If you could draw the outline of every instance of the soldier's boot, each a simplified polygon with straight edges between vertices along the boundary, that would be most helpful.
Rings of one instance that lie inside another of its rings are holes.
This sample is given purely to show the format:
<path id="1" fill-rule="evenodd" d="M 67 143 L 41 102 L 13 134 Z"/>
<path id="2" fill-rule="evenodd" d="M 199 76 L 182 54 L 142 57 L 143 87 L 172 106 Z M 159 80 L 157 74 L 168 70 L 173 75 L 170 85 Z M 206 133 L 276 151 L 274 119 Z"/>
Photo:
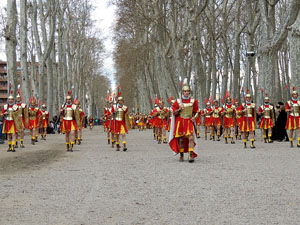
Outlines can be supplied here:
<path id="1" fill-rule="evenodd" d="M 35 142 L 38 142 L 38 135 L 36 135 L 35 138 Z"/>
<path id="2" fill-rule="evenodd" d="M 107 138 L 108 144 L 110 144 L 110 138 Z"/>
<path id="3" fill-rule="evenodd" d="M 245 150 L 247 147 L 247 139 L 243 139 L 244 147 Z"/>
<path id="4" fill-rule="evenodd" d="M 18 139 L 16 139 L 15 144 L 15 148 L 18 148 Z"/>
<path id="5" fill-rule="evenodd" d="M 8 142 L 8 148 L 7 152 L 10 152 L 11 150 L 11 146 L 12 146 L 11 142 Z"/>
<path id="6" fill-rule="evenodd" d="M 236 133 L 235 135 L 236 141 L 238 139 L 238 135 Z"/>
<path id="7" fill-rule="evenodd" d="M 81 145 L 81 141 L 80 138 L 77 138 L 77 141 L 78 145 Z"/>
<path id="8" fill-rule="evenodd" d="M 75 144 L 77 144 L 77 138 L 75 136 Z M 42 137 L 42 139 L 43 139 L 43 138 Z"/>
<path id="9" fill-rule="evenodd" d="M 166 136 L 164 136 L 163 139 L 163 143 L 167 144 L 165 143 L 167 143 L 166 138 Z"/>
<path id="10" fill-rule="evenodd" d="M 156 140 L 156 136 L 154 132 L 153 134 L 154 140 Z"/>
<path id="11" fill-rule="evenodd" d="M 11 145 L 11 151 L 13 152 L 17 151 L 15 149 L 15 142 L 13 141 Z"/>
<path id="12" fill-rule="evenodd" d="M 227 136 L 224 136 L 225 142 L 225 144 L 228 144 Z"/>
<path id="13" fill-rule="evenodd" d="M 267 143 L 267 139 L 266 135 L 263 135 L 264 141 L 264 143 Z"/>
<path id="14" fill-rule="evenodd" d="M 300 148 L 300 138 L 298 138 L 298 142 L 297 147 Z"/>
<path id="15" fill-rule="evenodd" d="M 220 141 L 220 135 L 217 135 L 217 141 Z"/>
<path id="16" fill-rule="evenodd" d="M 116 142 L 116 151 L 120 151 L 120 147 L 119 142 Z"/>
<path id="17" fill-rule="evenodd" d="M 241 134 L 239 134 L 239 140 L 241 140 Z"/>
<path id="18" fill-rule="evenodd" d="M 180 152 L 180 156 L 179 161 L 182 162 L 184 161 L 184 155 L 183 151 L 185 150 L 181 149 Z"/>
<path id="19" fill-rule="evenodd" d="M 235 144 L 234 138 L 235 137 L 231 136 L 231 144 Z"/>
<path id="20" fill-rule="evenodd" d="M 24 148 L 25 147 L 24 144 L 24 140 L 22 139 L 20 139 L 20 148 Z"/>
<path id="21" fill-rule="evenodd" d="M 68 142 L 66 142 L 66 145 L 67 151 L 70 151 L 70 143 Z"/>
<path id="22" fill-rule="evenodd" d="M 31 140 L 31 144 L 34 145 L 35 145 L 35 141 L 36 143 L 35 138 L 36 137 L 32 137 Z"/>
<path id="23" fill-rule="evenodd" d="M 127 152 L 126 141 L 123 141 L 123 149 L 124 153 L 126 150 Z"/>
<path id="24" fill-rule="evenodd" d="M 210 139 L 208 140 L 212 140 L 213 139 L 213 135 L 210 134 Z"/>
<path id="25" fill-rule="evenodd" d="M 194 162 L 193 153 L 193 148 L 189 148 L 189 162 L 192 163 Z"/>
<path id="26" fill-rule="evenodd" d="M 250 139 L 250 147 L 252 148 L 256 148 L 254 145 L 254 139 Z"/>
<path id="27" fill-rule="evenodd" d="M 158 144 L 161 144 L 161 136 L 159 136 L 158 139 Z"/>
<path id="28" fill-rule="evenodd" d="M 212 140 L 215 141 L 215 135 L 212 135 Z"/>
<path id="29" fill-rule="evenodd" d="M 115 142 L 114 139 L 111 140 L 112 146 L 113 149 L 114 147 Z"/>
<path id="30" fill-rule="evenodd" d="M 268 135 L 268 141 L 269 143 L 273 143 L 273 140 L 271 139 L 271 135 Z"/>
<path id="31" fill-rule="evenodd" d="M 289 138 L 290 143 L 290 147 L 293 148 L 294 147 L 293 144 L 293 138 Z"/>
<path id="32" fill-rule="evenodd" d="M 197 129 L 197 138 L 200 138 L 200 133 Z"/>
<path id="33" fill-rule="evenodd" d="M 73 147 L 75 142 L 72 142 L 71 140 L 70 145 L 70 151 L 73 152 Z"/>
<path id="34" fill-rule="evenodd" d="M 207 140 L 207 134 L 205 134 L 205 140 Z"/>

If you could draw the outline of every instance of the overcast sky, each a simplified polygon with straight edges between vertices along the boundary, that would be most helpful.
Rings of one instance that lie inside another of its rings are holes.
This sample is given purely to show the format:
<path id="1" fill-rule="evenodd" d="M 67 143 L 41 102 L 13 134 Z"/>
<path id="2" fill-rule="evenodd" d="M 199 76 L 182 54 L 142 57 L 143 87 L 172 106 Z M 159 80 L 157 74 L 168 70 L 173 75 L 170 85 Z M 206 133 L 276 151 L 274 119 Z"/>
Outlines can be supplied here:
<path id="1" fill-rule="evenodd" d="M 112 38 L 113 33 L 112 30 L 115 20 L 115 7 L 108 4 L 110 0 L 93 0 L 92 3 L 96 8 L 92 15 L 92 19 L 96 21 L 96 26 L 101 29 L 103 36 L 105 39 L 105 43 L 104 43 L 107 54 L 107 56 L 104 61 L 104 67 L 103 69 L 104 75 L 108 76 L 112 82 L 112 86 L 114 87 L 115 85 L 113 76 L 115 72 L 112 56 L 112 53 L 114 46 Z M 0 60 L 6 60 L 4 43 L 0 43 Z M 6 6 L 7 0 L 0 0 L 0 6 L 1 8 Z M 19 1 L 20 0 L 17 0 L 17 5 Z"/>

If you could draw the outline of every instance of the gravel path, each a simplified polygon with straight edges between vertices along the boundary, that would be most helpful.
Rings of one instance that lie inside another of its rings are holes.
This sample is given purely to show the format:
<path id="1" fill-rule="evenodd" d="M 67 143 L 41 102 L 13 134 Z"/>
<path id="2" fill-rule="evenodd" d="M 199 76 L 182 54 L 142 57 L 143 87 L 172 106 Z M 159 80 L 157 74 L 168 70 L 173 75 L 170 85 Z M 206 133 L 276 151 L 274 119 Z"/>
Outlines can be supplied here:
<path id="1" fill-rule="evenodd" d="M 221 142 L 205 141 L 203 138 L 199 139 L 199 156 L 192 165 L 186 161 L 182 163 L 178 162 L 178 156 L 174 156 L 168 146 L 163 144 L 159 145 L 152 140 L 152 131 L 130 131 L 128 138 L 128 152 L 117 152 L 106 144 L 106 138 L 102 127 L 96 127 L 91 131 L 87 129 L 84 132 L 84 140 L 82 146 L 76 146 L 73 153 L 66 152 L 63 135 L 50 135 L 47 141 L 41 141 L 34 146 L 30 146 L 28 138 L 25 143 L 26 148 L 15 153 L 6 153 L 7 145 L 0 145 L 0 224 L 33 225 L 50 224 L 61 225 L 127 224 L 178 224 L 182 225 L 203 224 L 300 224 L 300 149 L 289 147 L 289 143 L 263 144 L 261 138 L 256 142 L 256 150 L 243 150 L 241 141 L 234 145 L 225 145 Z"/>

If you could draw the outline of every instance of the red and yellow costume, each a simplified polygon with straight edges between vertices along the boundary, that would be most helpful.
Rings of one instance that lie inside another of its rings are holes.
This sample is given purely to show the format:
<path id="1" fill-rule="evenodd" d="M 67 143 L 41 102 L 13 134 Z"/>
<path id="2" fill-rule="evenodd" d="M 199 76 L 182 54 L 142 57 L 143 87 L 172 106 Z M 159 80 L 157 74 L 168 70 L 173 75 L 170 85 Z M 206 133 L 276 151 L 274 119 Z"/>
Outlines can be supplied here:
<path id="1" fill-rule="evenodd" d="M 223 108 L 219 106 L 215 106 L 213 109 L 213 115 L 212 113 L 213 121 L 214 126 L 221 126 L 222 124 L 221 120 L 221 116 L 220 116 L 223 111 Z"/>
<path id="2" fill-rule="evenodd" d="M 60 129 L 63 134 L 68 133 L 72 131 L 74 131 L 78 129 L 78 127 L 76 123 L 75 116 L 75 112 L 77 108 L 77 106 L 76 105 L 71 103 L 72 104 L 67 104 L 61 107 L 62 114 L 63 118 L 62 119 L 62 123 Z"/>
<path id="3" fill-rule="evenodd" d="M 224 118 L 224 128 L 231 128 L 235 126 L 234 115 L 235 117 L 235 106 L 231 104 L 226 103 L 223 109 L 225 113 Z"/>
<path id="4" fill-rule="evenodd" d="M 38 128 L 39 122 L 39 117 L 41 116 L 41 112 L 38 107 L 32 107 L 32 106 L 28 109 L 29 119 L 29 124 L 28 128 L 31 129 Z"/>
<path id="5" fill-rule="evenodd" d="M 128 130 L 125 121 L 125 114 L 128 113 L 128 110 L 127 106 L 123 105 L 122 106 L 118 104 L 111 107 L 111 113 L 115 113 L 115 116 L 113 121 L 112 119 L 111 128 L 111 132 L 113 132 L 115 134 L 123 134 L 128 133 Z"/>
<path id="6" fill-rule="evenodd" d="M 260 105 L 258 113 L 261 114 L 264 110 L 264 114 L 261 119 L 259 126 L 260 128 L 265 129 L 273 128 L 274 124 L 275 115 L 274 114 L 274 107 L 272 105 L 268 104 L 265 104 L 261 106 Z"/>
<path id="7" fill-rule="evenodd" d="M 15 123 L 16 117 L 16 112 L 18 109 L 17 105 L 13 104 L 5 104 L 2 109 L 1 116 L 4 117 L 3 128 L 2 133 L 7 134 L 15 134 L 17 131 Z M 6 116 L 3 114 L 7 113 L 7 115 Z"/>
<path id="8" fill-rule="evenodd" d="M 16 106 L 17 105 L 19 110 L 17 111 L 19 111 L 18 115 L 19 117 L 22 122 L 23 128 L 26 128 L 27 130 L 28 126 L 28 118 L 26 118 L 27 120 L 27 122 L 25 122 L 25 114 L 26 112 L 28 117 L 28 113 L 27 106 L 25 103 L 20 102 L 16 102 Z"/>
<path id="9" fill-rule="evenodd" d="M 246 109 L 246 111 L 242 116 L 242 121 L 240 129 L 242 132 L 246 132 L 253 131 L 255 130 L 256 120 L 256 108 L 255 103 L 247 102 L 249 103 L 242 103 L 242 104 L 239 109 L 241 111 L 245 109 Z"/>
<path id="10" fill-rule="evenodd" d="M 154 121 L 155 119 L 155 127 L 158 128 L 163 128 L 167 129 L 167 120 L 166 118 L 168 111 L 169 110 L 165 107 L 159 108 L 161 107 L 156 107 L 153 112 L 153 113 L 157 113 L 156 114 Z"/>
<path id="11" fill-rule="evenodd" d="M 174 129 L 171 128 L 170 132 L 172 133 L 169 144 L 171 148 L 175 153 L 184 152 L 193 152 L 193 158 L 197 156 L 197 154 L 195 153 L 193 148 L 189 148 L 188 141 L 187 137 L 194 135 L 194 126 L 192 121 L 191 120 L 192 116 L 198 112 L 198 101 L 194 99 L 190 98 L 186 99 L 177 99 L 174 103 L 172 107 L 173 112 L 178 111 L 179 109 L 179 104 L 183 104 L 183 108 L 177 116 L 176 115 L 172 117 L 172 124 L 174 120 Z M 178 141 L 179 138 L 184 138 L 184 149 L 180 149 Z"/>
<path id="12" fill-rule="evenodd" d="M 286 129 L 289 130 L 295 130 L 300 128 L 300 101 L 296 99 L 292 99 L 292 100 L 287 101 L 286 106 L 286 110 L 294 109 L 293 110 L 293 111 L 289 113 L 286 125 Z"/>
<path id="13" fill-rule="evenodd" d="M 41 120 L 41 128 L 46 128 L 48 127 L 49 119 L 49 112 L 43 109 L 39 111 L 41 111 L 41 118 L 40 116 Z"/>
<path id="14" fill-rule="evenodd" d="M 208 127 L 210 127 L 214 125 L 214 120 L 212 116 L 212 114 L 211 116 L 213 110 L 211 106 L 208 107 L 207 107 L 203 110 L 202 114 L 204 115 L 203 124 L 203 126 Z"/>

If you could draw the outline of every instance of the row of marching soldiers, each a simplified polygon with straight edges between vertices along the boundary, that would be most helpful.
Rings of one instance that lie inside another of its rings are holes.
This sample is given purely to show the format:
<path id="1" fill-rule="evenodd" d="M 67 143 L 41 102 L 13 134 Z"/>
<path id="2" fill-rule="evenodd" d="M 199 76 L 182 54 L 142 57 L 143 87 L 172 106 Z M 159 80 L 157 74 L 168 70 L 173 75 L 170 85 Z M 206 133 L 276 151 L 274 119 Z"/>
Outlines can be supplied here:
<path id="1" fill-rule="evenodd" d="M 31 136 L 31 144 L 34 145 L 38 142 L 39 130 L 40 128 L 41 136 L 41 140 L 46 140 L 47 130 L 49 118 L 49 113 L 46 109 L 46 105 L 44 103 L 40 109 L 36 99 L 33 97 L 30 98 L 30 105 L 28 106 L 24 103 L 22 101 L 19 90 L 16 98 L 16 102 L 14 101 L 13 92 L 11 92 L 8 98 L 8 102 L 3 107 L 0 116 L 4 118 L 3 124 L 3 128 L 2 133 L 7 135 L 8 143 L 8 152 L 14 152 L 17 147 L 24 148 L 24 129 L 29 129 Z"/>
<path id="2" fill-rule="evenodd" d="M 169 107 L 165 107 L 162 100 L 156 101 L 157 105 L 151 112 L 154 139 L 157 139 L 158 143 L 167 143 L 166 136 L 166 131 L 170 131 L 169 145 L 173 151 L 180 154 L 180 161 L 183 161 L 183 152 L 189 152 L 189 161 L 192 162 L 195 155 L 194 148 L 196 145 L 196 138 L 200 138 L 199 132 L 201 123 L 201 117 L 203 117 L 203 124 L 205 128 L 205 139 L 207 139 L 207 133 L 210 132 L 210 139 L 215 141 L 215 127 L 217 131 L 216 140 L 220 142 L 221 126 L 223 126 L 225 143 L 227 144 L 230 137 L 231 144 L 235 144 L 234 136 L 240 140 L 243 133 L 243 138 L 244 148 L 247 148 L 248 137 L 250 137 L 250 147 L 255 148 L 254 141 L 255 143 L 256 113 L 261 117 L 259 128 L 263 130 L 264 143 L 272 143 L 272 129 L 275 124 L 275 110 L 267 95 L 264 98 L 264 103 L 256 111 L 256 104 L 251 100 L 251 96 L 247 91 L 245 97 L 245 102 L 240 105 L 237 99 L 234 101 L 227 93 L 226 102 L 223 107 L 219 106 L 219 102 L 215 99 L 213 107 L 210 102 L 206 101 L 206 108 L 202 111 L 198 108 L 198 104 L 197 100 L 192 98 L 190 94 L 190 89 L 188 85 L 184 85 L 182 91 L 182 97 L 176 100 L 168 99 L 173 104 Z M 289 114 L 287 120 L 285 129 L 290 130 L 289 140 L 293 148 L 293 138 L 294 130 L 298 130 L 298 142 L 297 146 L 300 147 L 300 113 L 299 115 L 300 102 L 298 99 L 298 92 L 293 88 L 291 99 L 287 102 L 285 111 Z M 175 123 L 171 122 L 174 117 Z"/>
<path id="3" fill-rule="evenodd" d="M 124 105 L 124 101 L 123 97 L 118 94 L 118 97 L 114 99 L 107 96 L 107 101 L 108 105 L 104 110 L 103 121 L 104 119 L 104 130 L 107 134 L 107 143 L 112 145 L 112 149 L 116 147 L 116 151 L 120 151 L 122 145 L 123 147 L 123 152 L 127 151 L 126 133 L 127 135 L 128 133 L 128 129 L 130 129 L 131 128 L 130 121 L 128 113 L 128 109 L 126 105 Z M 121 139 L 122 137 L 122 141 L 121 143 Z"/>
<path id="4" fill-rule="evenodd" d="M 35 97 L 31 97 L 29 101 L 29 106 L 22 102 L 19 90 L 14 103 L 13 93 L 11 91 L 7 102 L 2 109 L 0 116 L 4 118 L 2 134 L 7 134 L 8 144 L 8 152 L 15 152 L 17 147 L 24 148 L 24 129 L 30 130 L 31 138 L 31 144 L 34 145 L 38 142 L 39 130 L 40 128 L 41 138 L 42 140 L 46 140 L 48 123 L 49 123 L 49 113 L 45 104 L 44 103 L 40 109 L 38 103 Z M 80 106 L 80 102 L 76 99 L 73 104 L 71 95 L 68 93 L 65 104 L 61 107 L 58 119 L 61 123 L 60 130 L 66 134 L 66 141 L 67 151 L 72 151 L 73 145 L 76 141 L 80 145 L 82 138 L 82 131 L 84 114 Z M 20 145 L 18 145 L 18 141 L 20 141 Z"/>

